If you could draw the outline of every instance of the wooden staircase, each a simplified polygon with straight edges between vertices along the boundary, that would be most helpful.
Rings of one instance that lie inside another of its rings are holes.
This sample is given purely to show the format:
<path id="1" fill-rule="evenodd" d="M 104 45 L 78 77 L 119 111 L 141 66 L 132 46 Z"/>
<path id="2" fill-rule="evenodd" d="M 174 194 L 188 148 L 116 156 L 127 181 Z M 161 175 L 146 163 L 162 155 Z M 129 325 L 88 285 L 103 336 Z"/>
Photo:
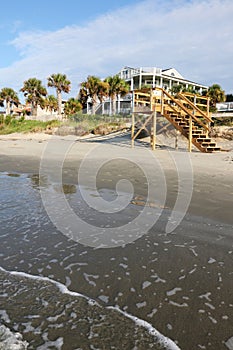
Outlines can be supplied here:
<path id="1" fill-rule="evenodd" d="M 134 101 L 133 120 L 136 113 L 141 114 L 145 113 L 150 115 L 142 127 L 146 127 L 147 121 L 151 123 L 152 116 L 158 114 L 164 117 L 185 137 L 189 140 L 189 148 L 190 152 L 192 144 L 198 148 L 201 152 L 210 153 L 221 150 L 209 136 L 210 124 L 212 121 L 209 111 L 209 102 L 208 98 L 200 95 L 196 95 L 189 93 L 180 93 L 173 95 L 161 88 L 155 88 L 153 89 L 135 90 L 133 99 Z"/>

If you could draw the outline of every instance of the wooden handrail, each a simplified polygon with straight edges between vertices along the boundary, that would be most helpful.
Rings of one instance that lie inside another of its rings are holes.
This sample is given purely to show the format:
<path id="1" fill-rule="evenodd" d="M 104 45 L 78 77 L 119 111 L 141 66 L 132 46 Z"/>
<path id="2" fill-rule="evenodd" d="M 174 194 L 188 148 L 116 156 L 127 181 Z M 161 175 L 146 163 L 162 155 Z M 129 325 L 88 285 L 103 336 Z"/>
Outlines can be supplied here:
<path id="1" fill-rule="evenodd" d="M 186 108 L 183 104 L 176 99 L 165 90 L 161 88 L 158 89 L 160 89 L 168 96 L 170 100 L 177 104 L 186 114 L 192 117 L 192 119 L 193 119 L 199 124 L 206 130 L 209 131 L 208 125 L 207 127 L 200 119 L 199 119 L 193 115 L 191 111 Z"/>
<path id="2" fill-rule="evenodd" d="M 204 112 L 200 109 L 191 101 L 184 95 L 182 93 L 178 93 L 177 95 L 185 100 L 191 107 L 197 111 L 209 122 L 213 122 L 213 120 L 207 116 L 205 112 Z"/>
<path id="3" fill-rule="evenodd" d="M 191 111 L 186 107 L 184 105 L 181 101 L 178 100 L 173 96 L 165 90 L 162 88 L 157 87 L 155 90 L 159 90 L 173 102 L 188 115 L 193 119 L 207 131 L 209 131 L 209 127 L 206 125 L 198 118 L 193 114 L 193 111 Z M 212 119 L 204 112 L 199 108 L 183 94 L 179 93 L 176 95 L 181 98 L 192 107 L 192 109 L 197 111 L 206 121 L 211 122 L 212 122 Z M 150 92 L 140 92 L 140 90 L 136 90 L 138 91 L 135 91 L 135 95 L 140 95 L 142 99 L 143 98 L 142 96 L 149 98 L 151 96 Z M 138 96 L 138 98 L 135 96 L 136 98 L 136 102 L 138 102 L 144 104 L 150 104 L 150 101 L 143 100 Z M 157 96 L 153 96 L 153 99 L 161 99 Z M 170 106 L 174 111 L 175 109 L 171 104 Z M 191 93 L 190 96 L 192 95 Z"/>

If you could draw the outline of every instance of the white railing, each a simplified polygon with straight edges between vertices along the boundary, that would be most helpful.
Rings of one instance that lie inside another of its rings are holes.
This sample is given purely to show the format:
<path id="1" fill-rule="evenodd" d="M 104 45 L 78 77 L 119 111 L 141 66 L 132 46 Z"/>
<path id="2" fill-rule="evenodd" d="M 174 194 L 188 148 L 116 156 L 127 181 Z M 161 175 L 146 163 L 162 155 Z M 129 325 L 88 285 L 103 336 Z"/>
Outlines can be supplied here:
<path id="1" fill-rule="evenodd" d="M 144 73 L 149 73 L 155 75 L 160 75 L 162 70 L 160 68 L 152 67 L 141 67 L 141 72 Z"/>
<path id="2" fill-rule="evenodd" d="M 216 106 L 218 112 L 222 112 L 233 111 L 233 102 L 225 102 L 223 103 L 217 103 Z"/>

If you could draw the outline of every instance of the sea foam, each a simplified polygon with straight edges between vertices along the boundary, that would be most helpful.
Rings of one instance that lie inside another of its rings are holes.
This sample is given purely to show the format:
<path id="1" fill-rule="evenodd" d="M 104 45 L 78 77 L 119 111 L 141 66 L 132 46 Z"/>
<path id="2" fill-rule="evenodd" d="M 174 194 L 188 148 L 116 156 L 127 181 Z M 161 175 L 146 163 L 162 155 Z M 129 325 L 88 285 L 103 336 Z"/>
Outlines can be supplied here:
<path id="1" fill-rule="evenodd" d="M 117 307 L 111 306 L 106 307 L 106 309 L 113 310 L 121 314 L 125 317 L 133 321 L 137 327 L 141 327 L 152 336 L 156 338 L 156 342 L 163 347 L 164 350 L 179 350 L 180 348 L 170 339 L 163 335 L 149 323 L 144 320 L 134 316 L 122 310 Z M 98 302 L 92 299 L 87 296 L 74 291 L 70 291 L 65 285 L 50 278 L 33 275 L 22 272 L 14 271 L 8 271 L 0 267 L 0 271 L 7 273 L 13 276 L 17 276 L 23 278 L 51 283 L 57 287 L 60 293 L 67 294 L 71 296 L 79 298 L 83 298 L 87 301 L 90 306 L 97 306 L 103 308 Z M 12 348 L 12 350 L 22 350 L 19 348 Z M 22 348 L 23 350 L 27 348 Z"/>

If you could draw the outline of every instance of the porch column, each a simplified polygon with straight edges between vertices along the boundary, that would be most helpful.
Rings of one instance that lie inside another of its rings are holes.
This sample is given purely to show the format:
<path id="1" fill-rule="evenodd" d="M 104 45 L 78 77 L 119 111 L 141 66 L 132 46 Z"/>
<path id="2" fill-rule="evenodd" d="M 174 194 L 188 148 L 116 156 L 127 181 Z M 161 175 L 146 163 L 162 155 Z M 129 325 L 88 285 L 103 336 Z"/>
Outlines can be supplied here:
<path id="1" fill-rule="evenodd" d="M 162 89 L 163 85 L 163 78 L 161 76 L 160 81 L 160 86 Z"/>
<path id="2" fill-rule="evenodd" d="M 142 83 L 142 68 L 140 68 L 139 82 L 139 89 L 141 89 Z"/>
<path id="3" fill-rule="evenodd" d="M 133 76 L 131 79 L 131 91 L 133 91 L 134 87 L 134 85 Z"/>

